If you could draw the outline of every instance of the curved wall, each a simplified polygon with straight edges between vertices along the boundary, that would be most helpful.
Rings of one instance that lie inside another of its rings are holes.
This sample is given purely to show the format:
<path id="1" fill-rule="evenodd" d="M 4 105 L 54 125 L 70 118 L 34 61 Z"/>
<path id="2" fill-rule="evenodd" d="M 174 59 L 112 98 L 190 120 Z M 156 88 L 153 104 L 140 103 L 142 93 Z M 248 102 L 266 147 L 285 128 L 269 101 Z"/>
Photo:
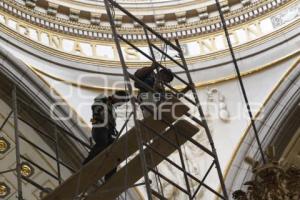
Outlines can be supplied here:
<path id="1" fill-rule="evenodd" d="M 16 85 L 17 89 L 19 120 L 19 131 L 22 136 L 20 146 L 22 163 L 26 163 L 32 173 L 28 178 L 43 187 L 53 189 L 58 186 L 58 182 L 51 173 L 58 175 L 57 164 L 54 160 L 55 155 L 59 155 L 61 175 L 62 180 L 66 180 L 68 177 L 81 168 L 83 158 L 87 155 L 90 143 L 89 139 L 90 129 L 85 126 L 80 126 L 81 119 L 58 94 L 47 82 L 40 77 L 29 67 L 21 60 L 4 48 L 0 48 L 0 123 L 4 122 L 5 118 L 11 110 L 11 106 L 12 102 L 11 93 L 13 85 Z M 13 136 L 14 132 L 14 124 L 10 118 L 1 131 L 0 137 L 5 139 L 9 144 L 7 152 L 0 152 L 1 171 L 14 168 L 16 164 L 15 143 Z M 4 183 L 7 190 L 7 194 L 5 198 L 13 199 L 17 194 L 17 179 L 15 173 L 4 173 L 0 175 L 0 185 Z M 23 179 L 23 194 L 25 199 L 40 199 L 41 192 L 40 188 Z M 130 190 L 127 195 L 129 199 L 134 199 L 138 198 L 138 193 L 134 190 Z M 57 143 L 53 143 L 54 137 Z M 30 160 L 37 164 L 32 164 Z M 81 143 L 76 140 L 81 140 Z"/>
<path id="2" fill-rule="evenodd" d="M 264 105 L 260 113 L 258 113 L 256 123 L 263 149 L 265 149 L 270 146 L 274 146 L 276 149 L 276 155 L 277 159 L 280 159 L 290 141 L 297 132 L 299 125 L 299 114 L 300 92 L 299 86 L 300 82 L 300 59 L 298 58 L 294 68 L 289 71 L 276 88 L 270 95 Z M 244 187 L 243 185 L 246 181 L 251 180 L 252 173 L 251 166 L 245 163 L 245 158 L 248 156 L 260 162 L 262 161 L 258 148 L 256 140 L 254 138 L 254 133 L 250 125 L 241 142 L 238 150 L 233 160 L 230 168 L 226 177 L 226 184 L 229 191 L 232 192 Z"/>
<path id="3" fill-rule="evenodd" d="M 199 36 L 182 39 L 182 43 L 196 42 L 203 45 L 189 50 L 199 54 L 201 48 L 206 49 L 197 56 L 188 57 L 189 68 L 196 83 L 198 92 L 213 136 L 224 174 L 228 171 L 226 178 L 229 191 L 237 189 L 248 175 L 243 168 L 242 160 L 247 155 L 255 155 L 256 151 L 249 147 L 249 143 L 255 145 L 248 129 L 249 121 L 229 53 L 226 48 L 222 49 L 214 48 L 211 42 L 219 35 L 224 33 L 211 31 Z M 54 100 L 50 101 L 46 95 L 36 97 L 41 105 L 46 106 L 42 101 L 47 101 L 48 106 L 56 101 L 65 102 L 65 108 L 74 112 L 76 126 L 82 126 L 74 131 L 86 140 L 89 136 L 89 131 L 81 131 L 82 127 L 88 130 L 90 126 L 89 122 L 91 114 L 90 107 L 94 97 L 101 93 L 111 94 L 114 89 L 123 87 L 123 78 L 118 60 L 114 59 L 92 58 L 80 55 L 80 44 L 77 53 L 58 51 L 54 45 L 50 48 L 29 37 L 25 36 L 1 23 L 0 28 L 1 48 L 13 54 L 26 64 L 18 64 L 35 76 L 45 88 L 50 87 L 55 93 Z M 270 15 L 259 14 L 247 22 L 231 26 L 230 30 L 249 30 L 251 40 L 239 43 L 235 47 L 236 55 L 254 114 L 260 116 L 261 108 L 266 106 L 264 113 L 267 116 L 261 124 L 274 122 L 268 120 L 277 116 L 279 120 L 278 112 L 270 99 L 270 95 L 282 96 L 287 99 L 293 100 L 289 94 L 284 95 L 280 91 L 287 90 L 278 85 L 283 85 L 299 67 L 299 48 L 300 44 L 299 35 L 300 31 L 299 20 L 299 4 L 295 1 L 290 1 L 282 7 L 272 10 Z M 209 162 L 204 155 L 189 148 L 190 155 L 186 155 L 189 160 L 196 160 L 198 164 L 190 168 L 197 174 L 205 173 L 201 170 L 206 168 Z M 268 126 L 261 125 L 260 130 L 265 146 L 273 142 L 276 134 L 267 132 Z M 268 18 L 273 27 L 272 31 L 259 34 L 256 23 Z M 137 68 L 150 64 L 142 60 L 129 60 L 130 72 L 134 72 Z M 29 86 L 35 84 L 19 78 L 13 77 L 28 90 Z M 88 38 L 80 38 L 74 35 L 68 39 L 83 42 L 91 42 Z M 168 66 L 182 77 L 185 77 L 181 70 L 167 62 Z M 216 188 L 216 176 L 207 179 L 208 184 Z M 11 75 L 18 74 L 14 68 L 5 67 L 5 71 Z M 204 199 L 213 199 L 210 195 L 202 191 L 200 196 Z M 124 119 L 125 113 L 120 111 L 118 120 L 120 124 Z M 52 30 L 55 36 L 67 35 L 70 33 L 58 33 Z M 205 145 L 209 145 L 200 135 L 198 139 Z M 66 110 L 59 110 L 58 115 L 66 115 Z M 101 45 L 113 46 L 111 41 L 107 41 Z M 180 82 L 173 82 L 174 86 L 181 88 Z M 47 27 L 38 30 L 46 33 Z M 73 122 L 66 122 L 71 129 Z M 130 50 L 127 55 L 136 56 Z M 37 96 L 33 92 L 29 90 L 28 93 Z M 233 173 L 239 168 L 237 175 Z M 272 23 L 272 18 L 277 23 Z M 23 22 L 21 19 L 16 22 Z M 282 124 L 278 120 L 277 124 Z"/>

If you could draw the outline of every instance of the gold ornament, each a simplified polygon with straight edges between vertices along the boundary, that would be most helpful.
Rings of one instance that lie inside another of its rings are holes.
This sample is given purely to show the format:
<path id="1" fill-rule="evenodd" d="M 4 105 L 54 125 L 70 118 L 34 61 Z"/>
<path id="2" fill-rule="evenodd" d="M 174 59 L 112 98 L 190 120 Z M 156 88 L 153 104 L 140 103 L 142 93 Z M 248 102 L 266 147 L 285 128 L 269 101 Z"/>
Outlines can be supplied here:
<path id="1" fill-rule="evenodd" d="M 26 177 L 30 177 L 33 173 L 33 169 L 30 165 L 26 163 L 22 163 L 21 166 L 21 174 Z"/>
<path id="2" fill-rule="evenodd" d="M 289 168 L 285 169 L 279 162 L 275 160 L 275 152 L 274 148 L 270 148 L 266 153 L 268 160 L 266 164 L 259 164 L 259 162 L 252 160 L 254 159 L 248 158 L 245 160 L 252 165 L 252 171 L 255 177 L 250 181 L 246 182 L 244 185 L 248 186 L 247 191 L 238 190 L 233 193 L 233 199 L 238 200 L 300 200 L 300 169 L 295 166 L 290 166 Z"/>
<path id="3" fill-rule="evenodd" d="M 1 137 L 0 140 L 0 153 L 5 153 L 9 148 L 9 144 L 5 138 Z"/>
<path id="4" fill-rule="evenodd" d="M 8 195 L 10 191 L 10 190 L 6 184 L 2 182 L 1 184 L 0 182 L 0 197 L 2 198 Z"/>

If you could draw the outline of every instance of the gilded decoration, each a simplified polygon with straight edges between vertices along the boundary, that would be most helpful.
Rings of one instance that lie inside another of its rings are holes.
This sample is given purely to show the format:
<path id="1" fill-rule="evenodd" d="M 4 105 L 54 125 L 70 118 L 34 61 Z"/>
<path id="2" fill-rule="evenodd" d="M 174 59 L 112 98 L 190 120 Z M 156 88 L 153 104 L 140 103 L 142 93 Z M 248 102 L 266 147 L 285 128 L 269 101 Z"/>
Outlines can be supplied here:
<path id="1" fill-rule="evenodd" d="M 0 137 L 0 153 L 3 154 L 7 152 L 9 150 L 10 146 L 9 142 L 3 137 Z"/>
<path id="2" fill-rule="evenodd" d="M 233 193 L 233 199 L 238 200 L 300 200 L 300 169 L 294 165 L 284 168 L 282 164 L 275 159 L 275 149 L 270 147 L 266 153 L 267 159 L 267 163 L 262 164 L 256 161 L 251 158 L 246 158 L 246 162 L 252 166 L 253 179 L 244 183 L 245 186 L 247 186 L 247 190 L 238 190 Z"/>
<path id="3" fill-rule="evenodd" d="M 28 163 L 22 163 L 21 166 L 21 172 L 22 176 L 27 177 L 33 176 L 32 175 L 34 172 L 34 170 L 32 166 Z"/>
<path id="4" fill-rule="evenodd" d="M 10 193 L 10 189 L 7 185 L 6 183 L 2 182 L 0 182 L 0 197 L 3 198 L 9 195 Z"/>

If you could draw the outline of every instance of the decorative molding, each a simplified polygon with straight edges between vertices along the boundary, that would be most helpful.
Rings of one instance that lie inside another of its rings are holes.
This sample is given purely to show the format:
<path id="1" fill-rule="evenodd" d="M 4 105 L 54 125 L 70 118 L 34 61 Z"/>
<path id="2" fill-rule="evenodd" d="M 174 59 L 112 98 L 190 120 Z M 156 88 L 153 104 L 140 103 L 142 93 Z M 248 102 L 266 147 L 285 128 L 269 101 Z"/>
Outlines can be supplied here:
<path id="1" fill-rule="evenodd" d="M 138 1 L 131 1 L 129 0 L 123 1 L 122 0 L 117 2 L 127 9 L 136 16 L 139 16 L 146 19 L 144 22 L 153 23 L 152 19 L 156 14 L 160 14 L 164 15 L 164 18 L 167 18 L 166 22 L 170 22 L 174 20 L 174 18 L 169 16 L 176 14 L 177 11 L 186 13 L 185 17 L 192 19 L 195 17 L 195 10 L 200 8 L 204 8 L 208 10 L 212 13 L 216 11 L 216 7 L 214 5 L 214 1 L 206 0 L 180 0 L 180 3 L 168 0 L 169 1 Z M 49 6 L 47 6 L 49 3 L 56 4 L 57 7 L 61 7 L 60 11 L 60 15 L 69 15 L 68 10 L 75 9 L 79 9 L 84 12 L 89 13 L 88 15 L 92 15 L 98 13 L 105 13 L 104 1 L 80 1 L 76 0 L 71 2 L 69 1 L 65 1 L 63 2 L 55 0 L 37 0 L 37 4 L 41 10 L 45 9 L 47 10 Z M 240 1 L 230 0 L 225 2 L 231 5 L 242 5 Z M 262 0 L 255 2 L 258 3 Z M 86 15 L 81 17 L 87 17 Z M 121 12 L 120 14 L 124 16 Z M 220 2 L 223 3 L 223 1 Z"/>
<path id="2" fill-rule="evenodd" d="M 114 48 L 114 44 L 109 41 L 106 42 L 94 39 L 83 39 L 76 37 L 70 36 L 66 34 L 63 26 L 58 26 L 62 33 L 57 33 L 53 31 L 48 31 L 28 22 L 24 22 L 16 17 L 0 11 L 0 27 L 4 33 L 15 38 L 19 41 L 48 54 L 55 55 L 71 60 L 92 64 L 99 64 L 99 59 L 104 66 L 119 66 L 118 57 Z M 278 10 L 269 17 L 265 16 L 259 20 L 245 23 L 243 26 L 238 26 L 229 30 L 234 46 L 239 46 L 238 49 L 244 48 L 248 48 L 254 45 L 270 39 L 278 33 L 282 33 L 283 27 L 291 27 L 292 22 L 296 27 L 298 16 L 290 21 L 286 21 L 279 27 L 274 28 L 270 20 L 271 17 L 279 15 L 287 11 L 290 6 L 299 7 L 300 4 L 289 4 L 287 9 L 285 6 L 282 10 Z M 226 48 L 226 40 L 222 31 L 215 31 L 220 25 L 219 23 L 217 26 L 212 26 L 210 30 L 213 32 L 203 37 L 193 37 L 186 40 L 182 40 L 182 47 L 186 47 L 185 56 L 189 64 L 203 59 L 208 60 L 227 53 Z M 132 66 L 143 66 L 147 65 L 147 59 L 132 49 L 129 51 L 124 51 L 129 47 L 123 46 L 124 54 L 130 56 L 126 56 L 126 61 Z M 146 49 L 146 43 L 137 43 L 138 47 Z M 130 35 L 123 35 L 128 39 L 138 39 Z M 79 29 L 67 29 L 70 31 L 81 33 Z M 81 32 L 86 35 L 92 34 L 92 32 L 85 31 Z M 54 27 L 56 25 L 51 23 L 47 25 Z M 169 37 L 177 33 L 168 33 Z M 103 34 L 104 37 L 109 37 L 109 34 Z M 172 49 L 168 49 L 168 53 L 172 52 Z M 258 39 L 263 37 L 263 41 Z M 129 55 L 128 52 L 135 55 Z M 165 62 L 171 64 L 168 60 Z"/>
<path id="3" fill-rule="evenodd" d="M 98 25 L 99 19 L 95 20 L 94 15 L 91 15 L 90 24 L 78 22 L 79 15 L 78 11 L 69 16 L 71 21 L 63 18 L 59 18 L 56 16 L 57 12 L 57 5 L 55 8 L 54 4 L 50 4 L 50 9 L 44 12 L 51 14 L 50 15 L 34 10 L 27 8 L 13 0 L 3 0 L 0 4 L 0 8 L 6 12 L 44 28 L 59 32 L 63 32 L 66 34 L 75 35 L 79 37 L 107 40 L 107 39 L 111 40 L 112 38 L 110 31 L 110 27 L 105 25 Z M 163 37 L 172 38 L 176 37 L 183 38 L 208 33 L 212 30 L 216 31 L 221 30 L 221 26 L 219 26 L 219 17 L 210 17 L 208 20 L 208 9 L 202 8 L 197 10 L 200 20 L 190 23 L 178 23 L 178 25 L 165 27 L 162 25 L 166 23 L 164 15 L 161 15 L 158 21 L 155 21 L 159 28 L 154 28 L 163 33 Z M 279 6 L 294 1 L 284 0 L 277 0 L 272 2 L 266 1 L 257 2 L 244 8 L 226 14 L 227 22 L 229 26 L 231 26 L 239 24 L 259 16 L 276 8 Z M 124 35 L 128 35 L 128 39 L 146 41 L 143 30 L 132 24 L 132 28 L 128 27 L 121 28 L 122 15 L 120 17 L 118 25 L 120 28 L 119 32 Z M 223 9 L 227 10 L 227 4 L 222 2 Z M 179 21 L 185 20 L 183 15 Z M 144 19 L 141 15 L 138 17 Z M 69 13 L 73 13 L 71 9 Z M 169 33 L 175 33 L 173 34 L 167 34 Z"/>
<path id="4" fill-rule="evenodd" d="M 222 12 L 226 13 L 230 11 L 228 0 L 224 1 L 223 0 L 220 4 Z"/>
<path id="5" fill-rule="evenodd" d="M 36 5 L 36 1 L 38 0 L 25 0 L 25 5 L 30 8 L 34 8 Z"/>
<path id="6" fill-rule="evenodd" d="M 296 18 L 300 16 L 300 8 L 299 6 L 295 6 L 290 8 L 289 8 L 284 12 L 278 13 L 280 14 L 271 17 L 271 21 L 274 28 L 275 28 L 279 27 L 288 22 L 292 20 L 290 19 Z"/>
<path id="7" fill-rule="evenodd" d="M 178 24 L 185 24 L 187 20 L 186 13 L 187 12 L 182 12 L 178 13 L 175 13 L 177 20 Z"/>
<path id="8" fill-rule="evenodd" d="M 58 8 L 58 5 L 56 4 L 52 4 L 54 3 L 49 2 L 49 5 L 47 10 L 47 14 L 51 16 L 55 16 L 54 17 L 56 16 L 58 11 L 57 12 Z"/>
<path id="9" fill-rule="evenodd" d="M 79 18 L 79 16 L 80 10 L 70 9 L 69 18 L 71 21 L 78 22 Z"/>
<path id="10" fill-rule="evenodd" d="M 74 81 L 67 80 L 57 76 L 51 75 L 51 74 L 38 69 L 38 68 L 32 65 L 27 64 L 28 67 L 35 73 L 40 77 L 43 79 L 42 77 L 45 76 L 54 80 L 66 83 L 71 85 L 75 87 L 85 88 L 85 89 L 101 91 L 113 91 L 120 90 L 123 88 L 100 87 L 102 86 L 94 85 L 81 84 Z M 256 74 L 273 67 L 273 66 L 286 60 L 300 55 L 300 50 L 297 51 L 292 53 L 286 56 L 273 61 L 264 65 L 255 67 L 247 71 L 242 72 L 241 75 L 243 77 L 252 75 Z M 201 88 L 233 80 L 237 78 L 236 74 L 232 74 L 225 77 L 221 77 L 217 79 L 204 82 L 201 82 L 195 83 L 196 88 Z M 179 90 L 184 88 L 184 85 L 177 85 L 173 87 Z M 225 99 L 221 98 L 224 103 Z"/>
<path id="11" fill-rule="evenodd" d="M 91 17 L 91 24 L 94 25 L 99 26 L 101 21 L 101 14 L 93 14 Z"/>
<path id="12" fill-rule="evenodd" d="M 251 4 L 251 0 L 242 0 L 241 2 L 243 6 L 247 6 Z"/>
<path id="13" fill-rule="evenodd" d="M 207 8 L 199 8 L 201 9 L 197 9 L 198 15 L 201 21 L 207 19 L 208 19 L 208 13 Z"/>

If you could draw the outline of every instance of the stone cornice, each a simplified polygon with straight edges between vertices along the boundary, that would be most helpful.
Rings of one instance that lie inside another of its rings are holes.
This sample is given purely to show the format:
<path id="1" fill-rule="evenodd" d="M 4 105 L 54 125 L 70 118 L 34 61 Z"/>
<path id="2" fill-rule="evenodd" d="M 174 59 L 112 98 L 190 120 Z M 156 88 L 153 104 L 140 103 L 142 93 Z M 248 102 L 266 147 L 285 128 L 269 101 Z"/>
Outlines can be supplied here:
<path id="1" fill-rule="evenodd" d="M 72 20 L 64 19 L 34 10 L 12 0 L 3 0 L 0 3 L 0 9 L 29 22 L 37 25 L 43 28 L 72 35 L 72 36 L 95 39 L 108 40 L 112 39 L 111 31 L 109 26 L 100 25 L 100 26 L 78 22 L 78 20 Z M 173 37 L 183 38 L 200 35 L 221 30 L 221 25 L 218 17 L 209 17 L 211 18 L 199 20 L 193 23 L 183 23 L 179 25 L 170 26 L 166 27 L 154 28 L 168 38 L 175 38 Z M 275 8 L 290 1 L 288 0 L 278 0 L 270 2 L 268 1 L 262 2 L 258 2 L 254 4 L 246 6 L 235 11 L 235 12 L 226 14 L 227 22 L 229 26 L 233 26 L 244 23 L 249 20 L 262 15 Z M 141 28 L 136 27 L 134 28 L 128 28 L 120 27 L 119 29 L 120 33 L 124 35 L 124 37 L 128 39 L 144 41 L 146 39 Z"/>

